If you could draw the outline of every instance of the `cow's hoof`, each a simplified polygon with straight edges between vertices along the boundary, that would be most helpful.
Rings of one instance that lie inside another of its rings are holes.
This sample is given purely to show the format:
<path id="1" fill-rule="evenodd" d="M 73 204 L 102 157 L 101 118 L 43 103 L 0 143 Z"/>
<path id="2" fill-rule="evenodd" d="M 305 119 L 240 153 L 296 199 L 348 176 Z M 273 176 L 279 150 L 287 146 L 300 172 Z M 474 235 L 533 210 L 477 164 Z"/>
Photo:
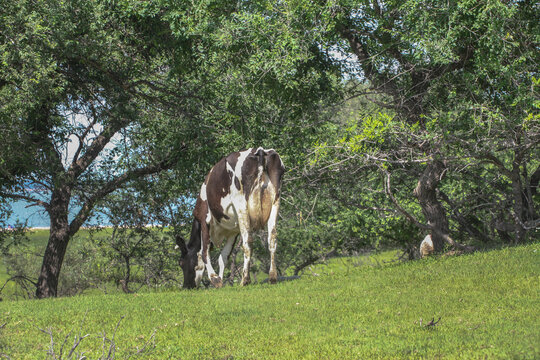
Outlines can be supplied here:
<path id="1" fill-rule="evenodd" d="M 243 278 L 241 282 L 241 286 L 245 286 L 250 284 L 251 282 L 250 278 L 248 276 L 247 278 Z"/>
<path id="2" fill-rule="evenodd" d="M 215 277 L 210 278 L 211 282 L 215 288 L 221 288 L 223 285 L 221 278 L 219 276 L 215 276 Z"/>
<path id="3" fill-rule="evenodd" d="M 270 284 L 276 284 L 277 282 L 277 274 L 274 270 L 274 272 L 270 272 L 269 275 L 269 276 L 268 280 Z"/>

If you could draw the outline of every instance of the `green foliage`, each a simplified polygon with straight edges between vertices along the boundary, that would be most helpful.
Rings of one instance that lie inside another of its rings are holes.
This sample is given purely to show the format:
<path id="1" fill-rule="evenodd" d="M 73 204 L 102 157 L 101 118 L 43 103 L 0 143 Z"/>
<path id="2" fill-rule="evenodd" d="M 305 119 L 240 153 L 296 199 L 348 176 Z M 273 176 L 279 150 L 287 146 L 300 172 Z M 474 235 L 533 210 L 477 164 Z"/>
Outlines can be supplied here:
<path id="1" fill-rule="evenodd" d="M 389 263 L 371 266 L 365 258 L 335 259 L 297 281 L 243 288 L 229 287 L 217 290 L 187 291 L 129 295 L 83 296 L 71 298 L 0 303 L 0 324 L 7 323 L 2 332 L 1 351 L 10 357 L 24 359 L 44 356 L 50 342 L 49 336 L 37 330 L 50 328 L 58 344 L 72 330 L 67 343 L 71 345 L 73 336 L 78 333 L 91 335 L 82 341 L 78 350 L 93 358 L 102 352 L 102 333 L 112 334 L 119 319 L 125 315 L 115 335 L 117 357 L 127 356 L 136 347 L 142 348 L 155 330 L 155 349 L 148 355 L 152 358 L 176 357 L 209 359 L 231 357 L 242 359 L 298 358 L 315 359 L 339 357 L 345 359 L 372 358 L 472 358 L 487 357 L 497 359 L 515 358 L 532 359 L 539 357 L 537 322 L 538 256 L 540 250 L 538 243 L 525 246 L 455 257 L 444 257 L 405 263 Z M 427 326 L 430 319 L 441 320 L 434 326 Z M 231 334 L 238 334 L 232 342 Z"/>
<path id="2" fill-rule="evenodd" d="M 376 227 L 383 224 L 399 206 L 419 223 L 427 224 L 430 219 L 424 218 L 427 208 L 421 210 L 413 192 L 431 161 L 443 161 L 446 168 L 434 198 L 441 204 L 439 216 L 449 218 L 451 236 L 461 241 L 523 241 L 534 238 L 534 229 L 538 224 L 538 207 L 534 201 L 540 170 L 538 161 L 540 132 L 537 102 L 538 52 L 534 45 L 538 37 L 538 8 L 529 2 L 473 1 L 456 1 L 444 2 L 411 0 L 358 3 L 349 1 L 336 1 L 319 9 L 330 25 L 324 39 L 335 46 L 334 62 L 341 63 L 345 77 L 353 77 L 344 88 L 352 99 L 338 109 L 331 121 L 339 125 L 337 131 L 327 133 L 323 141 L 315 141 L 309 163 L 309 180 L 351 196 L 341 196 L 341 202 L 351 206 L 376 208 L 381 220 L 374 223 Z M 396 201 L 389 202 L 392 192 Z"/>
<path id="3" fill-rule="evenodd" d="M 178 254 L 174 249 L 174 243 L 170 232 L 155 228 L 143 228 L 143 232 L 127 229 L 103 228 L 105 229 L 85 229 L 80 231 L 71 242 L 65 257 L 58 292 L 59 296 L 72 296 L 84 294 L 100 294 L 122 292 L 122 282 L 126 280 L 126 265 L 124 255 L 129 255 L 131 272 L 126 287 L 130 291 L 144 292 L 179 285 L 181 272 L 178 266 Z M 1 255 L 0 272 L 0 287 L 5 286 L 0 293 L 0 297 L 5 300 L 34 298 L 35 286 L 41 263 L 41 255 L 46 245 L 49 234 L 49 230 L 35 230 L 26 234 L 27 241 L 11 246 Z"/>

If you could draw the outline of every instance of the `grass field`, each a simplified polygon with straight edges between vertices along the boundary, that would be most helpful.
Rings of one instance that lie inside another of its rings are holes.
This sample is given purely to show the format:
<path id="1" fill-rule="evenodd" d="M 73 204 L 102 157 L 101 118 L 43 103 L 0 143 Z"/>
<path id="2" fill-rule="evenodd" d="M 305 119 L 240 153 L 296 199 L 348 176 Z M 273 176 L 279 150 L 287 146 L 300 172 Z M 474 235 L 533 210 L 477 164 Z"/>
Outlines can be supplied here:
<path id="1" fill-rule="evenodd" d="M 0 342 L 0 353 L 13 359 L 31 359 L 46 358 L 51 345 L 50 336 L 39 329 L 52 333 L 56 356 L 63 353 L 65 359 L 77 336 L 89 334 L 76 349 L 92 360 L 109 353 L 112 337 L 117 360 L 126 358 L 146 346 L 139 358 L 164 359 L 351 359 L 394 358 L 540 359 L 540 243 L 530 245 L 454 257 L 443 257 L 420 261 L 380 265 L 360 258 L 335 259 L 326 266 L 319 266 L 309 271 L 299 280 L 272 285 L 254 285 L 246 288 L 228 287 L 221 289 L 118 295 L 83 296 L 58 299 L 0 302 Z M 441 320 L 434 326 L 426 326 L 432 318 Z M 66 344 L 61 352 L 61 346 L 66 338 Z"/>

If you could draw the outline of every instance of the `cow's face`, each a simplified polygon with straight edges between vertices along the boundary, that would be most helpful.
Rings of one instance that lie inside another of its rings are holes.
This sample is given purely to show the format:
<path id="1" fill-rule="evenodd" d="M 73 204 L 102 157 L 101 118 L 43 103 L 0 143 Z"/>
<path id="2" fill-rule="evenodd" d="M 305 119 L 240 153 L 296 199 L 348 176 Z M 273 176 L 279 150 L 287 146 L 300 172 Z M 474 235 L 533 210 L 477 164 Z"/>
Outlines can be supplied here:
<path id="1" fill-rule="evenodd" d="M 196 275 L 196 268 L 198 261 L 198 256 L 196 250 L 188 250 L 187 253 L 183 254 L 180 260 L 180 267 L 182 268 L 184 279 L 183 288 L 191 289 L 196 287 L 196 283 L 195 279 Z"/>

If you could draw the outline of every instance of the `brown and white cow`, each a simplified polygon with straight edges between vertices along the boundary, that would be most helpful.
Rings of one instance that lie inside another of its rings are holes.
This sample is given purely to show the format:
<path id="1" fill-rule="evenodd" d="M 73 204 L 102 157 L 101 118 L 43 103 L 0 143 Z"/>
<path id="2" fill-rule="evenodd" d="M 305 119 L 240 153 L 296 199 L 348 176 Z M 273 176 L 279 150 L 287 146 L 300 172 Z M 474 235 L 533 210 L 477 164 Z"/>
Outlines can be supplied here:
<path id="1" fill-rule="evenodd" d="M 246 286 L 250 281 L 249 269 L 252 250 L 252 232 L 268 227 L 268 245 L 271 256 L 271 264 L 269 274 L 269 282 L 274 283 L 278 280 L 275 262 L 276 240 L 276 225 L 280 202 L 281 179 L 284 172 L 284 166 L 278 153 L 272 149 L 267 150 L 260 147 L 232 153 L 218 162 L 209 172 L 202 186 L 196 202 L 190 240 L 187 246 L 183 240 L 177 241 L 182 253 L 180 264 L 184 274 L 184 288 L 193 288 L 199 285 L 206 267 L 211 282 L 217 287 L 221 287 L 226 263 L 237 238 L 241 237 L 244 256 L 243 276 L 241 284 Z M 219 275 L 215 272 L 210 260 L 210 243 L 222 251 L 219 257 Z"/>

